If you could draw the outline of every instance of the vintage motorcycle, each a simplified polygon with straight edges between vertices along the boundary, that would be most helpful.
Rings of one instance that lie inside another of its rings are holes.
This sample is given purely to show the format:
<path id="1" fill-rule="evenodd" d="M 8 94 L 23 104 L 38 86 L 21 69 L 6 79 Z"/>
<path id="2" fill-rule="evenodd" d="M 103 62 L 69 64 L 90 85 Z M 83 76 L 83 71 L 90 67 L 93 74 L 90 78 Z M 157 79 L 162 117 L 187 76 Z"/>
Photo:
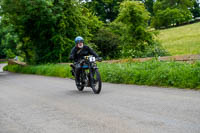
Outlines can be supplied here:
<path id="1" fill-rule="evenodd" d="M 103 60 L 100 58 L 96 58 L 93 56 L 84 56 L 84 57 L 79 63 L 81 68 L 80 77 L 79 75 L 80 79 L 80 85 L 77 85 L 77 81 L 75 77 L 75 82 L 78 90 L 81 91 L 83 91 L 84 87 L 91 87 L 93 91 L 95 94 L 99 94 L 101 90 L 102 86 L 101 77 L 99 72 L 98 69 L 96 62 L 97 61 L 101 62 Z M 76 78 L 75 69 L 74 65 L 71 65 L 72 69 L 72 76 L 73 74 Z"/>

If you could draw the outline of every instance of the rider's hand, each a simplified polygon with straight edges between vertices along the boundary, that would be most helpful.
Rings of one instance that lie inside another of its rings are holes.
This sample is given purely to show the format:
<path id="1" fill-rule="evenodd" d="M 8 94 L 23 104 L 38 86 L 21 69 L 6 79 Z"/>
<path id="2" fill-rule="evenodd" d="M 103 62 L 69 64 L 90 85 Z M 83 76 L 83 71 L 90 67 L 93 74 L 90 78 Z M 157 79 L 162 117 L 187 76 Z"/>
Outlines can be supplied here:
<path id="1" fill-rule="evenodd" d="M 102 57 L 97 57 L 96 60 L 100 62 L 102 61 Z"/>

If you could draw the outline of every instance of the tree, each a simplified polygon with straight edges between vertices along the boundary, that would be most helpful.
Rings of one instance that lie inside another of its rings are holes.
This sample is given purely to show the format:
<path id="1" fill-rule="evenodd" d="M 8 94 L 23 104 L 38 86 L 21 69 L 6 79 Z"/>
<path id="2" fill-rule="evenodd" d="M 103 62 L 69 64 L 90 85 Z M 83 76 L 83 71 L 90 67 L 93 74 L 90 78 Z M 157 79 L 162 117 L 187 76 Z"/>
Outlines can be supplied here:
<path id="1" fill-rule="evenodd" d="M 192 6 L 192 1 L 190 0 L 157 0 L 154 5 L 154 12 L 155 16 L 153 17 L 152 24 L 155 28 L 168 27 L 174 25 L 179 25 L 188 22 L 190 19 L 191 21 L 192 16 L 191 12 L 189 10 Z"/>
<path id="2" fill-rule="evenodd" d="M 124 48 L 122 49 L 130 51 L 131 49 L 131 53 L 130 54 L 134 52 L 132 51 L 144 51 L 145 47 L 151 45 L 153 41 L 153 37 L 151 33 L 149 32 L 147 32 L 147 21 L 148 21 L 150 17 L 148 11 L 146 11 L 146 10 L 143 3 L 138 2 L 134 1 L 125 1 L 121 3 L 120 7 L 120 11 L 115 23 L 121 23 L 120 25 L 122 26 L 119 26 L 124 28 L 121 31 L 125 32 L 120 34 L 122 34 L 122 42 L 124 42 Z"/>
<path id="3" fill-rule="evenodd" d="M 156 14 L 156 15 L 153 20 L 152 25 L 154 25 L 155 28 L 159 28 L 164 27 L 166 28 L 172 26 L 178 25 L 188 21 L 191 19 L 191 14 L 189 10 L 183 10 L 176 8 L 172 9 L 168 8 L 164 10 L 159 10 Z"/>
<path id="4" fill-rule="evenodd" d="M 188 9 L 188 8 L 193 6 L 193 1 L 195 0 L 156 0 L 154 8 L 155 11 L 159 10 L 163 10 L 169 7 L 170 8 L 175 8 L 184 9 Z"/>
<path id="5" fill-rule="evenodd" d="M 85 5 L 87 5 L 85 6 L 91 10 L 91 11 L 95 13 L 95 15 L 99 17 L 100 19 L 101 20 L 105 22 L 112 22 L 117 16 L 119 12 L 118 11 L 120 3 L 124 0 L 85 0 L 87 1 Z"/>
<path id="6" fill-rule="evenodd" d="M 197 0 L 194 1 L 194 5 L 191 9 L 191 13 L 192 12 L 194 18 L 199 17 L 200 17 L 200 2 Z"/>
<path id="7" fill-rule="evenodd" d="M 4 18 L 6 17 L 2 18 L 1 17 L 0 26 L 0 58 L 13 58 L 20 52 L 17 50 L 17 46 L 19 42 L 19 40 L 18 36 L 15 31 L 13 27 L 13 25 L 6 25 L 6 24 L 8 20 L 8 18 Z"/>
<path id="8" fill-rule="evenodd" d="M 145 7 L 151 14 L 152 17 L 153 15 L 153 7 L 155 0 L 145 0 L 144 3 Z"/>
<path id="9" fill-rule="evenodd" d="M 150 15 L 153 15 L 153 8 L 154 2 L 157 0 L 134 0 L 137 1 L 142 1 L 140 2 L 144 3 L 144 5 L 147 10 L 148 11 L 152 14 Z"/>
<path id="10" fill-rule="evenodd" d="M 121 45 L 120 40 L 120 36 L 114 33 L 113 32 L 110 27 L 102 27 L 102 28 L 97 31 L 99 32 L 97 32 L 92 40 L 93 41 L 91 42 L 95 44 L 95 48 L 98 52 L 99 50 L 99 56 L 103 57 L 105 59 L 112 59 L 120 57 L 120 49 L 121 51 L 120 43 Z"/>
<path id="11" fill-rule="evenodd" d="M 3 38 L 3 34 L 2 31 L 3 33 L 2 28 L 2 24 L 0 24 L 0 59 L 2 59 L 6 58 L 6 54 L 4 53 L 4 49 L 5 47 L 2 43 Z"/>
<path id="12" fill-rule="evenodd" d="M 79 35 L 83 36 L 87 40 L 92 36 L 91 33 L 98 27 L 100 23 L 96 17 L 91 14 L 86 10 L 83 9 L 80 4 L 75 1 L 71 0 L 11 0 L 2 0 L 1 4 L 2 14 L 10 19 L 9 24 L 13 25 L 22 43 L 20 49 L 24 52 L 27 62 L 33 64 L 52 62 L 61 62 L 67 60 L 71 49 L 74 45 L 74 38 Z M 87 28 L 90 27 L 90 30 Z"/>

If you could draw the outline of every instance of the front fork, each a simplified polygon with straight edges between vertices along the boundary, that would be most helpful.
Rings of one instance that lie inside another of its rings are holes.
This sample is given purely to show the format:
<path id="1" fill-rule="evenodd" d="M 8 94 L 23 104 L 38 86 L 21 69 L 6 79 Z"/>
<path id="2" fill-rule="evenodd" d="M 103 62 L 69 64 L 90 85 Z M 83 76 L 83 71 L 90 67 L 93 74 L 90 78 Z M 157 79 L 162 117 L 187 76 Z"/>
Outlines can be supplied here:
<path id="1" fill-rule="evenodd" d="M 92 66 L 94 67 L 90 67 L 90 71 L 89 76 L 90 74 L 89 78 L 90 76 L 90 84 L 92 88 L 94 84 L 95 87 L 96 82 L 94 78 L 95 73 L 96 69 L 98 69 L 96 65 Z"/>

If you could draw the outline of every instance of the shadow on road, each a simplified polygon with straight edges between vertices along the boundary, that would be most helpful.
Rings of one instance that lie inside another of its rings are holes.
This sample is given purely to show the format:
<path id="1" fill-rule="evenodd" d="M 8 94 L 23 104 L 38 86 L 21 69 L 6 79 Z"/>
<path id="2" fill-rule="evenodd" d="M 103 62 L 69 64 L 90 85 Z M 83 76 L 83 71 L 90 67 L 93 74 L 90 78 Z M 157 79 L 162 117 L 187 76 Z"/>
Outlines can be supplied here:
<path id="1" fill-rule="evenodd" d="M 92 90 L 88 90 L 90 89 L 81 91 L 75 90 L 71 90 L 66 92 L 67 95 L 73 95 L 86 96 L 90 96 L 88 95 L 92 96 L 90 95 L 95 95 Z"/>

